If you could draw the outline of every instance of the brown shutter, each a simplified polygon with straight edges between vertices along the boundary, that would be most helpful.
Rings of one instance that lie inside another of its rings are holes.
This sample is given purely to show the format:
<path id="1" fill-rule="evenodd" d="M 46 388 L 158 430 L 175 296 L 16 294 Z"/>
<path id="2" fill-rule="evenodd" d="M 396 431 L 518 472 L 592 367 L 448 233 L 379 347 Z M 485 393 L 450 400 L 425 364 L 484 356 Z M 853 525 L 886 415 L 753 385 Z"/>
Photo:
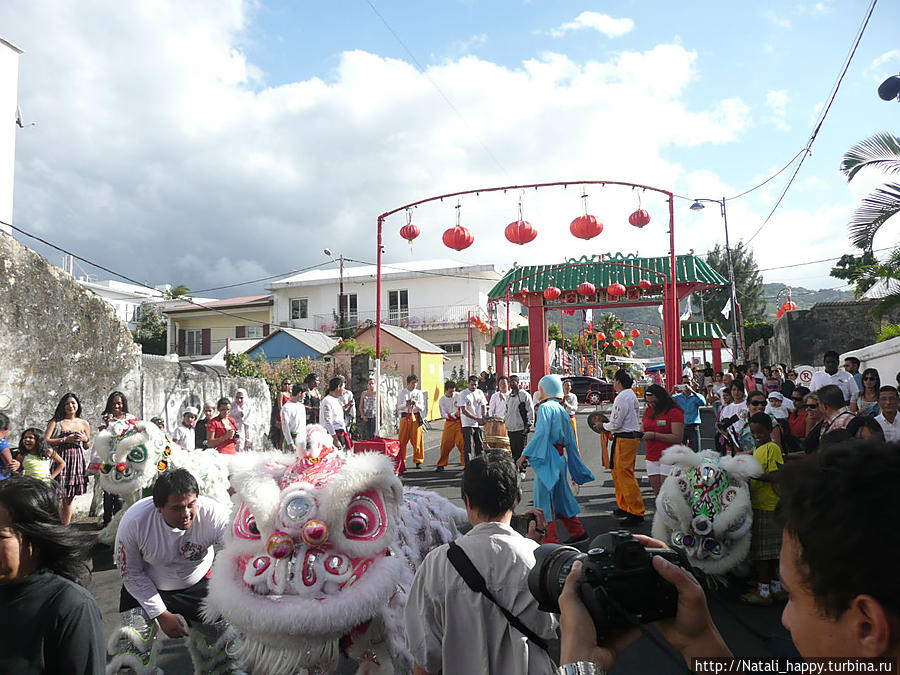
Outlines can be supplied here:
<path id="1" fill-rule="evenodd" d="M 202 329 L 201 342 L 201 350 L 203 355 L 211 354 L 211 329 L 209 328 Z"/>
<path id="2" fill-rule="evenodd" d="M 179 356 L 184 356 L 186 352 L 186 331 L 183 329 L 179 329 L 177 335 L 177 352 Z"/>
<path id="3" fill-rule="evenodd" d="M 269 335 L 270 333 L 270 324 L 264 324 L 263 329 L 263 333 L 264 337 Z"/>
<path id="4" fill-rule="evenodd" d="M 240 325 L 235 327 L 235 338 L 240 339 L 245 338 L 246 334 L 246 326 Z"/>

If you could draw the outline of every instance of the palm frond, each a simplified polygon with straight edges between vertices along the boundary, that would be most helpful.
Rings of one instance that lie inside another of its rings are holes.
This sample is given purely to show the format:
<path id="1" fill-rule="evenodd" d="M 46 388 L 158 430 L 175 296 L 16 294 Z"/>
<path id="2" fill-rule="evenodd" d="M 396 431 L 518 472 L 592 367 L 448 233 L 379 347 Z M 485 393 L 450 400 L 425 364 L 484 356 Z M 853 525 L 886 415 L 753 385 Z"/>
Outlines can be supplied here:
<path id="1" fill-rule="evenodd" d="M 861 249 L 867 250 L 871 249 L 875 235 L 880 227 L 890 218 L 900 211 L 900 183 L 888 183 L 873 191 L 864 198 L 853 215 L 849 227 L 850 239 L 852 244 Z"/>
<path id="2" fill-rule="evenodd" d="M 852 180 L 857 173 L 864 168 L 878 168 L 887 173 L 900 173 L 900 138 L 886 132 L 881 132 L 862 141 L 846 152 L 841 163 L 840 169 L 847 177 L 848 181 Z"/>

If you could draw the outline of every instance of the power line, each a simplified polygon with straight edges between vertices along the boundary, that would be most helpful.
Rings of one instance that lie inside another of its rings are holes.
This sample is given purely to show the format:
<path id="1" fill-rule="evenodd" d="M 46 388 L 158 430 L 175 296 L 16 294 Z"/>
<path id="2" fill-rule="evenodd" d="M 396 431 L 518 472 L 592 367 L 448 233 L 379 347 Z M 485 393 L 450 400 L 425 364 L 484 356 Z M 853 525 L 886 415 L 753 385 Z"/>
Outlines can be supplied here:
<path id="1" fill-rule="evenodd" d="M 804 162 L 811 152 L 811 148 L 828 114 L 850 65 L 877 3 L 877 0 L 872 0 L 864 20 L 858 31 L 853 45 L 846 59 L 841 72 L 833 88 L 827 104 L 823 110 L 806 145 L 805 153 L 796 166 L 789 180 L 765 220 L 751 237 L 745 242 L 748 244 L 760 233 L 770 220 L 782 202 Z"/>
<path id="2" fill-rule="evenodd" d="M 331 265 L 332 261 L 328 260 L 318 264 L 281 273 L 255 279 L 226 285 L 196 290 L 192 290 L 193 293 L 200 293 L 213 291 L 237 287 L 274 279 L 305 272 L 324 266 Z"/>
<path id="3" fill-rule="evenodd" d="M 419 62 L 406 44 L 378 10 L 371 0 L 366 0 L 366 2 L 407 54 L 421 74 L 427 79 L 446 103 L 466 125 L 470 130 L 472 127 L 467 120 Z M 486 153 L 505 175 L 509 175 L 505 168 L 493 153 L 481 139 L 476 137 L 476 139 Z"/>

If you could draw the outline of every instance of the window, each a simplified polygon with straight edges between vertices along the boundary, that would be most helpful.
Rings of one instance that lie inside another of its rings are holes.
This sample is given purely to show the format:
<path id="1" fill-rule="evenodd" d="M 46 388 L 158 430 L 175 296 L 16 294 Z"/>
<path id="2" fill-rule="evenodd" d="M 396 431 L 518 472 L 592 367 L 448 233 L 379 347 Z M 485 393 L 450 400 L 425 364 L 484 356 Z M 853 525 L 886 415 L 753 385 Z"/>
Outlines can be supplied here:
<path id="1" fill-rule="evenodd" d="M 344 312 L 345 318 L 348 324 L 352 325 L 356 324 L 358 319 L 357 294 L 344 294 L 343 297 Z M 340 317 L 340 304 L 341 296 L 338 294 L 338 314 Z"/>
<path id="2" fill-rule="evenodd" d="M 263 338 L 263 325 L 250 325 L 246 326 L 245 333 L 246 338 Z"/>
<path id="3" fill-rule="evenodd" d="M 437 346 L 444 350 L 448 355 L 462 355 L 462 342 L 454 342 L 452 343 L 438 344 Z"/>
<path id="4" fill-rule="evenodd" d="M 187 356 L 202 355 L 202 330 L 185 330 L 185 352 Z"/>
<path id="5" fill-rule="evenodd" d="M 409 313 L 408 308 L 408 290 L 388 291 L 389 309 L 389 315 L 390 319 L 399 319 L 408 318 Z"/>
<path id="6" fill-rule="evenodd" d="M 290 301 L 290 319 L 308 319 L 308 298 L 292 298 Z"/>

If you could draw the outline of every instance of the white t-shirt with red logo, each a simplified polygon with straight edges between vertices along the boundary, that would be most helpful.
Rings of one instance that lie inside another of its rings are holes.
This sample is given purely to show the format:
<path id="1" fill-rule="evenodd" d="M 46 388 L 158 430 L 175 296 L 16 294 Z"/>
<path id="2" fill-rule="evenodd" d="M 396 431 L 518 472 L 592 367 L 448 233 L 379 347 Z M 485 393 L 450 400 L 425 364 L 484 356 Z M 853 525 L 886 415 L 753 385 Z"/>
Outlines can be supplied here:
<path id="1" fill-rule="evenodd" d="M 119 524 L 115 546 L 115 561 L 126 589 L 142 606 L 152 620 L 167 609 L 158 591 L 187 589 L 200 581 L 210 570 L 214 556 L 213 545 L 221 541 L 229 523 L 230 509 L 207 497 L 198 495 L 197 512 L 189 530 L 185 530 L 169 527 L 154 504 L 152 496 L 141 499 L 126 511 Z"/>

